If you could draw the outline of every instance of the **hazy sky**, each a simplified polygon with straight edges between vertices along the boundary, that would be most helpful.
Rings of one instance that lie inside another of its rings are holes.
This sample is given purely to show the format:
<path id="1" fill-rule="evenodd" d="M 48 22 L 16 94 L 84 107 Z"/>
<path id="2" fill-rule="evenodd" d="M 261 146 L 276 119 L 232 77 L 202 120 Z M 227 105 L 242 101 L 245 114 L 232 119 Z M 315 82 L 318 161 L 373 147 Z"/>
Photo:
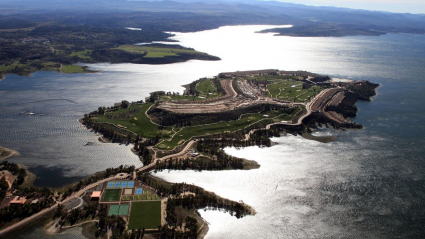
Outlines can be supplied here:
<path id="1" fill-rule="evenodd" d="M 276 1 L 289 2 L 309 5 L 318 6 L 328 6 L 343 7 L 359 9 L 374 10 L 383 11 L 398 12 L 405 13 L 403 12 L 416 13 L 425 13 L 425 0 L 278 0 Z"/>

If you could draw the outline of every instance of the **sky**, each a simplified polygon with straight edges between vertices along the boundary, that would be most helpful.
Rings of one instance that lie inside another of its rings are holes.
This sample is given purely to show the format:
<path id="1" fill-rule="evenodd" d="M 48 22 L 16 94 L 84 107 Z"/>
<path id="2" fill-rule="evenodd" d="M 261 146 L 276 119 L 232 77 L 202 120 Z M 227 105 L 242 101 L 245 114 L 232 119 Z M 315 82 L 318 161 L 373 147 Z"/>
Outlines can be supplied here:
<path id="1" fill-rule="evenodd" d="M 403 13 L 420 13 L 425 14 L 425 0 L 277 0 L 275 1 L 288 2 L 308 5 L 317 6 L 330 6 L 369 10 L 385 11 Z"/>

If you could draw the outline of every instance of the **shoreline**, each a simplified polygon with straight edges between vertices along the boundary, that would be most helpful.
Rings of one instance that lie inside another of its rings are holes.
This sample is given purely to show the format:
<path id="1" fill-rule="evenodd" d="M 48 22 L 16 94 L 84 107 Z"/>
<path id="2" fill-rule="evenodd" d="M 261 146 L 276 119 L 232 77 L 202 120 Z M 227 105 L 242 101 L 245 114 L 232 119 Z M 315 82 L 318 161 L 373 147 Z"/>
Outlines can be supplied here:
<path id="1" fill-rule="evenodd" d="M 21 154 L 18 151 L 4 147 L 0 146 L 0 161 L 3 160 L 4 160 L 13 156 L 18 156 Z"/>

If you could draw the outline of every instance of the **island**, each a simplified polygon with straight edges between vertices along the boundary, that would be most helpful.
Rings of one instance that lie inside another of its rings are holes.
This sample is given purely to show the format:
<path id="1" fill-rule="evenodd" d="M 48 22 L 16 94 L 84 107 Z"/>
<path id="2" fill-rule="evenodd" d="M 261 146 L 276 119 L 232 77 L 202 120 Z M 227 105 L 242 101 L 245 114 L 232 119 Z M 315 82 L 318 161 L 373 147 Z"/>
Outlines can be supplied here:
<path id="1" fill-rule="evenodd" d="M 270 138 L 292 134 L 326 143 L 336 139 L 327 137 L 315 137 L 310 134 L 319 126 L 324 125 L 338 129 L 363 128 L 350 119 L 356 115 L 357 109 L 355 105 L 358 100 L 370 101 L 379 85 L 366 81 L 336 81 L 328 76 L 302 71 L 282 71 L 274 69 L 247 71 L 225 72 L 211 78 L 201 78 L 185 86 L 184 92 L 153 92 L 146 99 L 135 102 L 121 101 L 110 107 L 101 107 L 85 115 L 79 121 L 93 131 L 101 134 L 100 142 L 133 144 L 133 153 L 138 155 L 144 166 L 138 168 L 128 165 L 108 169 L 60 190 L 46 189 L 28 190 L 18 186 L 3 203 L 0 212 L 1 218 L 11 218 L 0 223 L 0 235 L 12 233 L 24 225 L 44 216 L 49 223 L 46 230 L 52 233 L 83 225 L 83 234 L 88 238 L 203 238 L 208 230 L 208 225 L 196 210 L 222 210 L 238 218 L 255 215 L 255 209 L 244 203 L 242 198 L 238 202 L 226 199 L 196 186 L 183 183 L 170 183 L 155 177 L 153 173 L 163 170 L 254 170 L 261 167 L 257 162 L 231 156 L 224 152 L 224 147 L 273 146 Z M 24 207 L 28 198 L 45 203 L 33 210 L 13 216 L 11 208 Z M 4 167 L 13 167 L 6 163 Z"/>

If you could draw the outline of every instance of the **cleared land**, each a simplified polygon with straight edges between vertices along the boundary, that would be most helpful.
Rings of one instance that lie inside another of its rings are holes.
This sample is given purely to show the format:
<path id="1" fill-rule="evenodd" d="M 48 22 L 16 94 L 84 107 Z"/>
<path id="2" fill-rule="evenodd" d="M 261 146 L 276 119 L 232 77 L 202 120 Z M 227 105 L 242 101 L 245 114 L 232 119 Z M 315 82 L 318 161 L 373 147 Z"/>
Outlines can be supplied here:
<path id="1" fill-rule="evenodd" d="M 147 46 L 127 45 L 122 45 L 120 46 L 112 49 L 122 50 L 128 52 L 140 54 L 147 54 L 143 57 L 146 58 L 161 58 L 169 56 L 178 56 L 182 53 L 187 54 L 206 54 L 190 49 L 181 49 L 173 47 L 159 47 Z"/>
<path id="2" fill-rule="evenodd" d="M 106 202 L 119 201 L 121 192 L 121 189 L 106 189 L 103 196 L 102 201 Z"/>
<path id="3" fill-rule="evenodd" d="M 128 226 L 129 230 L 141 228 L 150 229 L 157 229 L 161 224 L 161 201 L 148 201 L 146 202 L 132 202 L 131 207 L 130 218 Z"/>

